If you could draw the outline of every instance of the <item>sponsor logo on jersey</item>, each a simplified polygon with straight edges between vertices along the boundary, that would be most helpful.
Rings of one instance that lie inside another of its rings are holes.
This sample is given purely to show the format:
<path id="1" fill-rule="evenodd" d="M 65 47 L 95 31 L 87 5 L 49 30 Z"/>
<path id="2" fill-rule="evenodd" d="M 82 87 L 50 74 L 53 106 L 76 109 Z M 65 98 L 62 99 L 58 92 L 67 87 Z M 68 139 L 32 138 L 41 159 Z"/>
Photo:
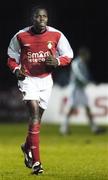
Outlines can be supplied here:
<path id="1" fill-rule="evenodd" d="M 27 58 L 29 62 L 39 63 L 40 62 L 45 62 L 45 58 L 49 56 L 49 52 L 47 51 L 45 52 L 41 51 L 39 52 L 33 52 L 35 53 L 29 52 L 27 54 Z"/>

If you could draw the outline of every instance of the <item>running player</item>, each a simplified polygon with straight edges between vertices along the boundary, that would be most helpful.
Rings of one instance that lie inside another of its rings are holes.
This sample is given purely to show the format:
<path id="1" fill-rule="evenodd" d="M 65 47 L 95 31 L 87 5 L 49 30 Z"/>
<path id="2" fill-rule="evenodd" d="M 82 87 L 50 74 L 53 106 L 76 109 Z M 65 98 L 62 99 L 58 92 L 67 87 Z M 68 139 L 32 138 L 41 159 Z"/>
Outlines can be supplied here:
<path id="1" fill-rule="evenodd" d="M 39 142 L 39 136 L 42 116 L 44 111 L 47 107 L 51 92 L 53 84 L 52 74 L 52 70 L 58 66 L 65 66 L 72 62 L 73 55 L 73 51 L 67 39 L 64 34 L 60 31 L 54 28 L 47 25 L 48 21 L 48 12 L 46 8 L 42 7 L 37 7 L 33 9 L 32 21 L 33 25 L 25 28 L 16 33 L 10 41 L 8 49 L 8 65 L 11 70 L 14 74 L 18 80 L 18 85 L 19 89 L 22 93 L 24 101 L 28 109 L 29 114 L 29 118 L 28 133 L 25 142 L 21 147 L 25 156 L 25 163 L 27 167 L 31 168 L 34 174 L 42 173 L 43 169 L 40 157 Z"/>

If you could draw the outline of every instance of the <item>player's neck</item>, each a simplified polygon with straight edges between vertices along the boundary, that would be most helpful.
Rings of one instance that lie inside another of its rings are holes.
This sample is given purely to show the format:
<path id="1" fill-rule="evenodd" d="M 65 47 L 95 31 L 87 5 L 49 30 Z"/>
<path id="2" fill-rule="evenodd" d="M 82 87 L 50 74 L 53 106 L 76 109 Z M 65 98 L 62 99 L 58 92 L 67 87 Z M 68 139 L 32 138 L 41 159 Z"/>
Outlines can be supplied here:
<path id="1" fill-rule="evenodd" d="M 46 32 L 46 28 L 41 30 L 40 29 L 36 29 L 33 27 L 32 26 L 31 31 L 35 34 L 42 34 Z"/>

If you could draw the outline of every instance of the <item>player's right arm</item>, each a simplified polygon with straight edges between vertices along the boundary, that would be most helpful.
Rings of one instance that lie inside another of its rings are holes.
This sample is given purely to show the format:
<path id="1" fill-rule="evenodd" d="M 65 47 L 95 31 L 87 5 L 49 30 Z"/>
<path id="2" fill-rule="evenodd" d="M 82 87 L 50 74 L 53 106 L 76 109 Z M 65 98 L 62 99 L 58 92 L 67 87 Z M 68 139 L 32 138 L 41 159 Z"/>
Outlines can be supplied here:
<path id="1" fill-rule="evenodd" d="M 24 73 L 21 69 L 20 64 L 20 56 L 21 50 L 20 45 L 17 38 L 17 33 L 11 40 L 9 45 L 8 48 L 8 60 L 7 64 L 10 69 L 15 75 L 18 80 L 24 80 L 26 75 Z"/>
<path id="2" fill-rule="evenodd" d="M 8 55 L 8 60 L 7 64 L 12 72 L 15 72 L 16 69 L 20 69 L 19 65 L 20 63 L 20 54 L 21 50 L 20 45 L 17 38 L 17 35 L 15 35 L 11 40 L 9 44 L 7 53 Z"/>

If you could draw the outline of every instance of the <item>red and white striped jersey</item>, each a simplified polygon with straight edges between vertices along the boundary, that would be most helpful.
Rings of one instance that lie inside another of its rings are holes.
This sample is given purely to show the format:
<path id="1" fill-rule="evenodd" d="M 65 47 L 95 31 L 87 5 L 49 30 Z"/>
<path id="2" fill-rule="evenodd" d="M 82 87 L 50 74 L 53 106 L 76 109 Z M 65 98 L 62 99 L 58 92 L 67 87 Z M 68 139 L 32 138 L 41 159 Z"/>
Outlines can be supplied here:
<path id="1" fill-rule="evenodd" d="M 16 69 L 22 66 L 28 76 L 40 77 L 44 77 L 48 75 L 49 73 L 47 70 L 45 62 L 46 56 L 47 58 L 51 52 L 58 60 L 60 66 L 64 66 L 69 64 L 71 61 L 73 57 L 73 51 L 67 39 L 62 32 L 52 27 L 48 26 L 47 27 L 47 31 L 42 34 L 35 34 L 31 31 L 31 27 L 27 27 L 21 30 L 17 33 L 14 36 L 11 40 L 8 49 L 8 54 L 9 58 L 8 59 L 8 63 L 7 63 L 10 69 L 14 72 L 15 70 Z"/>

